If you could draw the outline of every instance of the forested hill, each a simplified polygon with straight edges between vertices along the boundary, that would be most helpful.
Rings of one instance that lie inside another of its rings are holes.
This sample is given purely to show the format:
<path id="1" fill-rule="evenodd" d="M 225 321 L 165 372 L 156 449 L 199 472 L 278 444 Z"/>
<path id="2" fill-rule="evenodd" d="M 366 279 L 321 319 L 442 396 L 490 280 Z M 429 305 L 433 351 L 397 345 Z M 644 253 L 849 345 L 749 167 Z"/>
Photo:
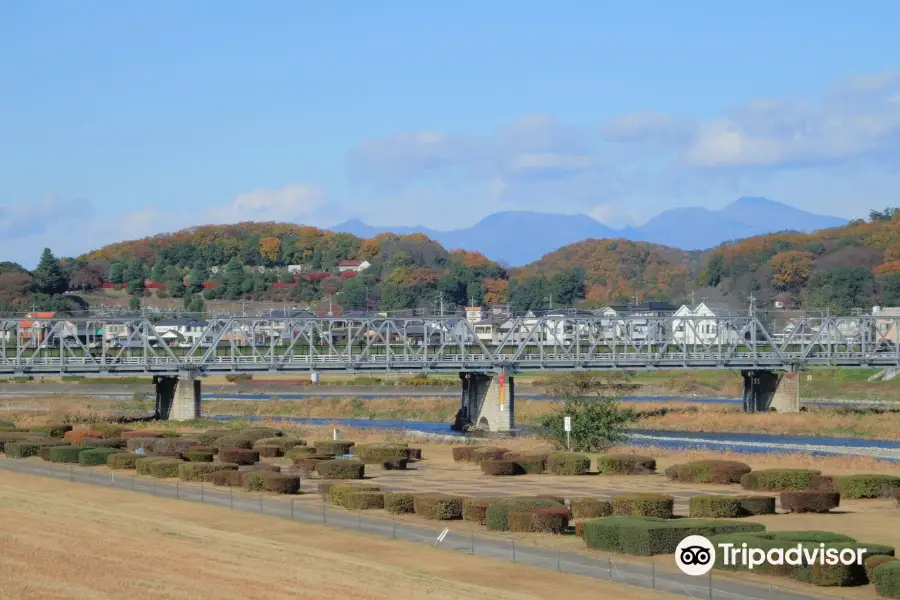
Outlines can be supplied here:
<path id="1" fill-rule="evenodd" d="M 0 311 L 73 309 L 64 290 L 87 291 L 95 288 L 124 287 L 132 296 L 133 306 L 149 295 L 183 298 L 185 309 L 200 310 L 206 301 L 215 298 L 282 301 L 306 305 L 329 298 L 345 310 L 436 309 L 442 297 L 446 310 L 470 304 L 507 305 L 516 311 L 552 305 L 600 307 L 606 304 L 665 299 L 676 304 L 692 297 L 722 298 L 740 307 L 752 293 L 762 309 L 776 304 L 830 310 L 868 309 L 874 304 L 900 304 L 900 213 L 873 210 L 870 220 L 809 234 L 783 233 L 755 237 L 704 252 L 687 252 L 663 246 L 625 240 L 587 240 L 561 248 L 524 267 L 509 270 L 472 251 L 448 250 L 421 234 L 405 235 L 381 234 L 370 239 L 285 223 L 246 223 L 224 226 L 205 226 L 107 246 L 76 258 L 57 260 L 48 250 L 32 273 L 12 263 L 0 263 Z M 366 261 L 368 268 L 356 269 L 345 261 Z"/>

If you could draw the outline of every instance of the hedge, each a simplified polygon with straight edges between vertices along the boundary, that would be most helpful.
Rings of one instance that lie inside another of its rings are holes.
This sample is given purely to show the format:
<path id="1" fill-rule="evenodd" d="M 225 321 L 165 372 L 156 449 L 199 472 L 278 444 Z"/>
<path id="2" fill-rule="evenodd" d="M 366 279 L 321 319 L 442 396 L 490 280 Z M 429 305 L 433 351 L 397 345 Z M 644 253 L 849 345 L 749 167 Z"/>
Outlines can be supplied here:
<path id="1" fill-rule="evenodd" d="M 494 531 L 504 531 L 508 530 L 509 524 L 509 514 L 512 512 L 519 512 L 541 508 L 559 508 L 563 506 L 550 500 L 533 497 L 514 497 L 495 502 L 489 506 L 485 512 L 485 523 L 488 529 Z"/>
<path id="2" fill-rule="evenodd" d="M 743 476 L 751 472 L 751 467 L 742 462 L 721 460 L 698 460 L 671 466 L 665 470 L 665 475 L 671 480 L 694 483 L 730 484 L 735 483 L 740 483 Z"/>
<path id="3" fill-rule="evenodd" d="M 779 491 L 792 490 L 801 491 L 813 489 L 817 476 L 821 476 L 821 471 L 805 469 L 769 469 L 767 470 L 752 471 L 741 477 L 741 484 L 744 489 L 759 491 Z"/>
<path id="4" fill-rule="evenodd" d="M 41 442 L 39 450 L 38 455 L 42 460 L 46 461 L 50 461 L 50 452 L 51 448 L 61 446 L 70 446 L 71 442 L 68 440 L 56 440 L 52 442 Z"/>
<path id="5" fill-rule="evenodd" d="M 302 457 L 293 459 L 293 465 L 300 470 L 304 472 L 307 472 L 316 470 L 316 465 L 320 462 L 332 459 L 328 458 L 318 457 Z"/>
<path id="6" fill-rule="evenodd" d="M 462 518 L 462 511 L 463 497 L 434 493 L 432 494 L 420 494 L 415 496 L 414 501 L 414 510 L 415 514 L 424 518 L 432 520 L 453 520 Z"/>
<path id="7" fill-rule="evenodd" d="M 102 435 L 96 436 L 104 439 L 121 438 L 123 433 L 124 433 L 132 429 L 122 425 L 110 423 L 95 423 L 88 425 L 91 429 L 100 433 Z"/>
<path id="8" fill-rule="evenodd" d="M 234 463 L 240 465 L 252 465 L 259 462 L 260 455 L 258 451 L 249 449 L 237 448 L 220 448 L 219 453 L 219 457 L 220 461 L 228 463 Z"/>
<path id="9" fill-rule="evenodd" d="M 124 431 L 120 437 L 125 440 L 129 440 L 135 438 L 160 438 L 164 436 L 160 433 L 151 431 L 141 430 Z"/>
<path id="10" fill-rule="evenodd" d="M 493 504 L 504 499 L 498 497 L 492 498 L 479 498 L 469 497 L 463 499 L 462 516 L 463 520 L 472 522 L 476 522 L 483 525 L 485 524 L 486 514 L 487 509 Z"/>
<path id="11" fill-rule="evenodd" d="M 125 440 L 127 450 L 134 451 L 139 449 L 143 449 L 152 451 L 154 447 L 155 442 L 161 438 L 151 437 L 132 437 Z"/>
<path id="12" fill-rule="evenodd" d="M 246 491 L 262 491 L 265 478 L 267 473 L 264 471 L 256 471 L 244 472 L 240 480 L 243 487 Z"/>
<path id="13" fill-rule="evenodd" d="M 214 454 L 210 452 L 192 451 L 185 452 L 184 458 L 189 461 L 197 463 L 212 463 L 214 460 Z"/>
<path id="14" fill-rule="evenodd" d="M 339 506 L 343 506 L 343 499 L 346 494 L 367 491 L 381 491 L 378 486 L 362 484 L 360 485 L 333 485 L 328 490 L 329 498 L 332 503 Z"/>
<path id="15" fill-rule="evenodd" d="M 83 451 L 78 455 L 78 464 L 84 466 L 90 466 L 107 465 L 108 455 L 120 453 L 120 449 L 112 448 L 91 448 Z"/>
<path id="16" fill-rule="evenodd" d="M 867 577 L 871 583 L 875 581 L 874 571 L 879 565 L 900 561 L 900 559 L 893 556 L 881 555 L 872 555 L 864 559 L 864 566 Z"/>
<path id="17" fill-rule="evenodd" d="M 469 445 L 465 446 L 452 447 L 452 454 L 454 462 L 471 462 L 474 452 L 483 447 L 476 445 Z"/>
<path id="18" fill-rule="evenodd" d="M 878 596 L 886 598 L 900 598 L 900 562 L 893 562 L 877 566 L 874 570 L 874 582 L 876 591 Z"/>
<path id="19" fill-rule="evenodd" d="M 539 508 L 532 511 L 533 516 L 532 523 L 532 531 L 539 533 L 562 534 L 567 531 L 572 514 L 568 508 L 562 507 L 554 507 L 550 508 Z"/>
<path id="20" fill-rule="evenodd" d="M 336 485 L 340 485 L 332 481 L 327 481 L 318 483 L 317 488 L 317 494 L 321 497 L 323 501 L 327 501 L 330 497 L 329 492 L 330 488 Z"/>
<path id="21" fill-rule="evenodd" d="M 471 455 L 470 461 L 479 464 L 485 460 L 495 460 L 502 459 L 504 454 L 510 450 L 501 447 L 483 446 L 473 451 Z"/>
<path id="22" fill-rule="evenodd" d="M 531 532 L 533 529 L 534 514 L 530 511 L 526 510 L 515 510 L 510 512 L 507 517 L 507 531 L 514 532 L 520 532 L 524 533 Z"/>
<path id="23" fill-rule="evenodd" d="M 280 473 L 270 472 L 266 472 L 263 482 L 263 490 L 266 491 L 281 494 L 299 494 L 301 486 L 301 477 Z"/>
<path id="24" fill-rule="evenodd" d="M 86 450 L 86 448 L 71 445 L 69 446 L 56 446 L 51 448 L 49 454 L 49 461 L 55 463 L 78 463 L 78 455 L 82 452 Z"/>
<path id="25" fill-rule="evenodd" d="M 218 438 L 211 442 L 207 443 L 201 438 L 196 441 L 204 445 L 210 445 L 220 450 L 225 449 L 252 449 L 254 441 L 241 435 L 236 434 L 232 434 Z"/>
<path id="26" fill-rule="evenodd" d="M 695 519 L 685 519 L 667 520 L 650 518 L 614 516 L 600 519 L 584 521 L 582 525 L 583 537 L 588 548 L 620 553 L 643 556 L 649 556 L 674 553 L 681 540 L 691 535 L 700 535 L 708 538 L 715 535 L 730 533 L 748 533 L 765 531 L 765 526 L 757 523 Z"/>
<path id="27" fill-rule="evenodd" d="M 501 457 L 505 460 L 519 461 L 520 460 L 539 460 L 546 463 L 550 453 L 540 452 L 523 452 L 513 451 L 511 452 L 507 452 Z"/>
<path id="28" fill-rule="evenodd" d="M 750 516 L 761 515 L 776 514 L 776 498 L 771 496 L 749 495 L 741 495 L 735 497 L 739 499 L 741 505 L 741 509 L 743 513 Z"/>
<path id="29" fill-rule="evenodd" d="M 414 513 L 414 494 L 402 492 L 385 492 L 383 499 L 384 507 L 387 512 L 391 514 L 405 514 Z"/>
<path id="30" fill-rule="evenodd" d="M 149 469 L 149 473 L 152 477 L 159 478 L 168 478 L 177 477 L 179 473 L 179 467 L 185 463 L 181 460 L 164 458 L 159 460 L 155 460 L 150 463 Z"/>
<path id="31" fill-rule="evenodd" d="M 153 451 L 158 452 L 164 452 L 169 451 L 182 454 L 187 452 L 200 445 L 198 441 L 184 438 L 162 438 L 154 441 L 152 445 Z"/>
<path id="32" fill-rule="evenodd" d="M 511 476 L 520 474 L 521 472 L 516 462 L 508 460 L 496 459 L 483 459 L 480 463 L 482 473 L 487 475 L 496 476 Z"/>
<path id="33" fill-rule="evenodd" d="M 284 452 L 280 447 L 273 445 L 255 445 L 253 449 L 258 452 L 261 458 L 275 458 L 283 456 Z"/>
<path id="34" fill-rule="evenodd" d="M 547 459 L 540 456 L 536 456 L 532 457 L 521 457 L 513 461 L 521 474 L 542 474 L 546 469 Z M 504 460 L 510 460 L 505 458 L 504 458 Z M 505 456 L 511 453 L 507 453 Z"/>
<path id="35" fill-rule="evenodd" d="M 16 459 L 23 459 L 38 455 L 40 451 L 41 445 L 35 442 L 21 441 L 9 442 L 5 444 L 5 451 L 7 458 Z"/>
<path id="36" fill-rule="evenodd" d="M 151 456 L 153 457 L 140 457 L 136 459 L 135 464 L 136 471 L 138 475 L 150 475 L 150 467 L 153 462 L 161 460 L 169 460 L 165 457 Z"/>
<path id="37" fill-rule="evenodd" d="M 558 475 L 583 475 L 589 472 L 591 462 L 590 457 L 581 454 L 558 452 L 549 454 L 547 462 L 547 468 L 548 472 Z"/>
<path id="38" fill-rule="evenodd" d="M 211 483 L 217 486 L 240 487 L 242 483 L 243 472 L 242 474 L 240 471 L 229 470 L 225 471 L 217 471 L 212 473 Z"/>
<path id="39" fill-rule="evenodd" d="M 316 472 L 323 478 L 332 479 L 362 479 L 365 471 L 365 464 L 359 461 L 350 459 L 336 459 L 328 460 L 318 461 L 315 467 Z"/>
<path id="40" fill-rule="evenodd" d="M 794 578 L 798 581 L 815 585 L 832 587 L 837 586 L 845 587 L 865 585 L 869 582 L 864 563 L 847 565 L 822 565 L 816 563 L 797 567 L 793 571 Z M 833 542 L 825 544 L 825 550 L 833 548 L 841 550 L 848 549 L 852 550 L 865 549 L 864 557 L 878 555 L 893 556 L 895 548 L 877 544 L 850 542 Z M 814 549 L 818 544 L 810 544 Z"/>
<path id="41" fill-rule="evenodd" d="M 656 463 L 655 459 L 651 457 L 631 454 L 610 454 L 597 457 L 598 472 L 602 474 L 625 474 L 630 475 L 655 473 L 656 469 Z"/>
<path id="42" fill-rule="evenodd" d="M 79 443 L 82 439 L 87 437 L 94 438 L 102 438 L 102 433 L 95 430 L 71 430 L 64 433 L 64 439 L 68 439 L 71 440 L 73 444 Z"/>
<path id="43" fill-rule="evenodd" d="M 342 455 L 348 454 L 355 443 L 351 441 L 337 441 L 323 440 L 314 442 L 313 446 L 317 453 L 321 454 Z"/>
<path id="44" fill-rule="evenodd" d="M 609 501 L 592 498 L 578 498 L 571 501 L 570 506 L 572 513 L 574 519 L 580 519 L 604 517 L 612 514 L 612 506 Z"/>
<path id="45" fill-rule="evenodd" d="M 178 468 L 178 476 L 182 481 L 193 482 L 212 482 L 212 474 L 219 471 L 237 471 L 240 467 L 236 464 L 231 463 L 191 462 L 180 464 Z"/>
<path id="46" fill-rule="evenodd" d="M 0 428 L 16 428 L 16 424 L 10 421 L 0 420 Z"/>
<path id="47" fill-rule="evenodd" d="M 95 448 L 112 448 L 122 450 L 127 446 L 125 440 L 114 438 L 83 438 L 77 443 L 82 446 L 89 446 Z"/>
<path id="48" fill-rule="evenodd" d="M 386 470 L 406 470 L 408 465 L 409 459 L 405 458 L 395 458 L 387 461 L 385 461 L 381 464 L 382 468 Z"/>
<path id="49" fill-rule="evenodd" d="M 252 428 L 241 429 L 236 433 L 239 435 L 254 442 L 259 441 L 257 440 L 273 437 L 283 437 L 283 432 L 275 428 L 257 427 L 250 427 Z"/>
<path id="50" fill-rule="evenodd" d="M 110 469 L 136 469 L 136 462 L 141 456 L 132 453 L 124 452 L 118 452 L 107 455 L 107 464 Z"/>
<path id="51" fill-rule="evenodd" d="M 31 434 L 26 432 L 8 432 L 6 433 L 0 433 L 0 451 L 5 452 L 5 445 L 10 442 L 25 441 L 33 441 L 41 437 L 35 434 Z"/>
<path id="52" fill-rule="evenodd" d="M 672 519 L 674 507 L 674 498 L 670 496 L 651 493 L 634 493 L 612 497 L 613 514 L 617 516 L 652 517 L 663 519 Z"/>
<path id="53" fill-rule="evenodd" d="M 73 429 L 72 425 L 64 424 L 49 424 L 47 425 L 42 425 L 30 427 L 30 431 L 37 433 L 42 433 L 54 438 L 62 438 L 66 432 L 71 431 Z"/>
<path id="54" fill-rule="evenodd" d="M 794 513 L 825 513 L 839 506 L 840 502 L 840 494 L 836 492 L 798 491 L 786 491 L 781 493 L 780 503 L 783 510 Z"/>
<path id="55" fill-rule="evenodd" d="M 259 446 L 276 446 L 285 452 L 297 446 L 306 447 L 306 441 L 300 438 L 283 436 L 281 437 L 274 437 L 262 438 L 255 441 L 253 447 L 255 448 Z"/>
<path id="56" fill-rule="evenodd" d="M 842 497 L 850 499 L 883 498 L 891 498 L 900 487 L 900 477 L 874 474 L 857 474 L 853 475 L 833 476 L 832 480 L 835 491 L 839 492 Z"/>
<path id="57" fill-rule="evenodd" d="M 386 506 L 383 492 L 373 492 L 355 492 L 344 495 L 343 506 L 350 510 L 382 509 Z"/>
<path id="58" fill-rule="evenodd" d="M 409 459 L 409 448 L 400 446 L 383 444 L 375 444 L 373 445 L 357 445 L 352 448 L 352 452 L 357 459 L 366 464 L 381 464 L 387 461 L 402 458 Z"/>
<path id="59" fill-rule="evenodd" d="M 737 496 L 719 495 L 692 496 L 689 501 L 689 516 L 692 518 L 736 518 L 743 515 L 741 501 Z"/>
<path id="60" fill-rule="evenodd" d="M 408 456 L 409 460 L 416 460 L 414 461 L 422 460 L 422 448 L 413 447 L 408 449 Z"/>
<path id="61" fill-rule="evenodd" d="M 315 448 L 306 446 L 297 446 L 285 451 L 284 456 L 292 460 L 296 458 L 306 457 L 317 454 Z"/>
<path id="62" fill-rule="evenodd" d="M 193 438 L 200 444 L 206 446 L 215 446 L 215 442 L 225 436 L 232 436 L 233 432 L 229 430 L 209 430 L 201 433 L 194 434 Z"/>

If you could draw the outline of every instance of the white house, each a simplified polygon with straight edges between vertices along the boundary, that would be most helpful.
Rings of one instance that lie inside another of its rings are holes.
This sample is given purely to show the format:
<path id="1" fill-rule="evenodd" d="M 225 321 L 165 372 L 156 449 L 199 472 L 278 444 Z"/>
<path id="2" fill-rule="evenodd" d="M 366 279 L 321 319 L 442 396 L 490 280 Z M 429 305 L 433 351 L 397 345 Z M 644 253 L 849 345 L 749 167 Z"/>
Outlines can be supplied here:
<path id="1" fill-rule="evenodd" d="M 166 319 L 153 324 L 157 337 L 165 342 L 169 345 L 192 346 L 196 341 L 202 337 L 207 328 L 208 323 L 204 321 L 199 321 L 188 318 L 177 318 L 173 319 Z M 211 339 L 203 341 L 211 343 Z"/>
<path id="2" fill-rule="evenodd" d="M 686 305 L 682 305 L 674 314 L 673 325 L 673 338 L 675 342 L 688 345 L 703 344 L 730 344 L 741 339 L 741 334 L 733 324 L 728 321 L 728 317 L 734 317 L 738 316 L 736 312 L 725 306 L 715 306 L 702 302 L 692 309 Z"/>
<path id="3" fill-rule="evenodd" d="M 287 267 L 287 271 L 292 274 L 298 274 L 303 272 L 304 268 L 302 264 L 297 264 L 295 265 L 288 265 Z"/>
<path id="4" fill-rule="evenodd" d="M 371 267 L 371 264 L 365 260 L 361 261 L 357 260 L 344 260 L 339 262 L 337 268 L 340 273 L 351 271 L 359 273 Z"/>

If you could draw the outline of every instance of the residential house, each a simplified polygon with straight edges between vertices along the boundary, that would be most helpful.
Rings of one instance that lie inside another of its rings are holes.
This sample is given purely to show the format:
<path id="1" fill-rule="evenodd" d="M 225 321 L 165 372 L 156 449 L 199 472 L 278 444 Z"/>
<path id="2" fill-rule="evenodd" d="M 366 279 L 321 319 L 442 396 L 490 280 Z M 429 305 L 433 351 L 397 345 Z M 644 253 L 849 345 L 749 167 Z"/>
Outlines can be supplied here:
<path id="1" fill-rule="evenodd" d="M 340 273 L 351 271 L 354 272 L 359 273 L 371 267 L 371 264 L 365 260 L 360 261 L 358 260 L 343 260 L 338 263 L 337 268 Z"/>
<path id="2" fill-rule="evenodd" d="M 207 331 L 208 325 L 207 321 L 200 321 L 189 318 L 175 318 L 158 321 L 154 325 L 154 329 L 157 337 L 169 346 L 191 347 L 201 339 Z M 214 336 L 209 332 L 203 341 L 208 344 L 212 343 Z"/>
<path id="3" fill-rule="evenodd" d="M 526 312 L 523 318 L 520 337 L 523 342 L 530 335 L 529 344 L 552 345 L 562 344 L 567 345 L 573 342 L 577 330 L 582 339 L 588 340 L 595 315 L 592 311 L 564 308 L 562 309 L 533 309 Z M 584 320 L 580 323 L 578 319 Z"/>
<path id="4" fill-rule="evenodd" d="M 509 314 L 496 309 L 474 324 L 475 335 L 482 343 L 489 344 L 498 344 L 506 340 L 509 342 L 517 342 L 521 332 L 517 330 L 519 324 L 517 320 Z"/>
<path id="5" fill-rule="evenodd" d="M 884 307 L 874 306 L 871 313 L 876 317 L 875 322 L 875 343 L 881 345 L 896 345 L 900 344 L 900 331 L 897 326 L 897 319 L 900 318 L 900 307 Z"/>
<path id="6" fill-rule="evenodd" d="M 729 317 L 745 316 L 726 306 L 702 302 L 693 308 L 683 304 L 674 314 L 672 337 L 675 343 L 690 345 L 730 344 L 740 340 L 744 332 L 738 331 L 737 326 L 728 321 Z"/>
<path id="7" fill-rule="evenodd" d="M 50 334 L 53 324 L 48 321 L 56 317 L 56 312 L 30 312 L 25 315 L 25 320 L 18 321 L 18 343 L 26 347 L 36 348 L 45 342 Z"/>

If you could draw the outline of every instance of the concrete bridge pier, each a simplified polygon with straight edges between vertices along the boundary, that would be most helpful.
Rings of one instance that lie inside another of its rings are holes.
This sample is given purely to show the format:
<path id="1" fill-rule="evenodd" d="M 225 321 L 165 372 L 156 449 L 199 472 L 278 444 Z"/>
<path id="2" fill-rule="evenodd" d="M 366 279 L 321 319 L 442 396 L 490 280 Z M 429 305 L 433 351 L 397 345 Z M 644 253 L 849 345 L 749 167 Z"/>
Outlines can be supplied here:
<path id="1" fill-rule="evenodd" d="M 156 392 L 156 405 L 155 414 L 156 418 L 163 420 L 185 421 L 194 420 L 200 417 L 201 411 L 201 381 L 191 372 L 179 372 L 178 376 L 154 376 L 154 381 Z"/>
<path id="2" fill-rule="evenodd" d="M 791 372 L 781 374 L 770 370 L 745 370 L 741 372 L 743 379 L 743 412 L 772 412 L 787 413 L 800 411 L 799 388 L 799 373 L 793 368 Z"/>
<path id="3" fill-rule="evenodd" d="M 473 428 L 491 432 L 510 432 L 515 428 L 514 407 L 514 379 L 506 368 L 494 373 L 460 372 L 459 376 L 461 381 L 461 408 L 457 414 L 453 429 L 461 431 Z"/>

